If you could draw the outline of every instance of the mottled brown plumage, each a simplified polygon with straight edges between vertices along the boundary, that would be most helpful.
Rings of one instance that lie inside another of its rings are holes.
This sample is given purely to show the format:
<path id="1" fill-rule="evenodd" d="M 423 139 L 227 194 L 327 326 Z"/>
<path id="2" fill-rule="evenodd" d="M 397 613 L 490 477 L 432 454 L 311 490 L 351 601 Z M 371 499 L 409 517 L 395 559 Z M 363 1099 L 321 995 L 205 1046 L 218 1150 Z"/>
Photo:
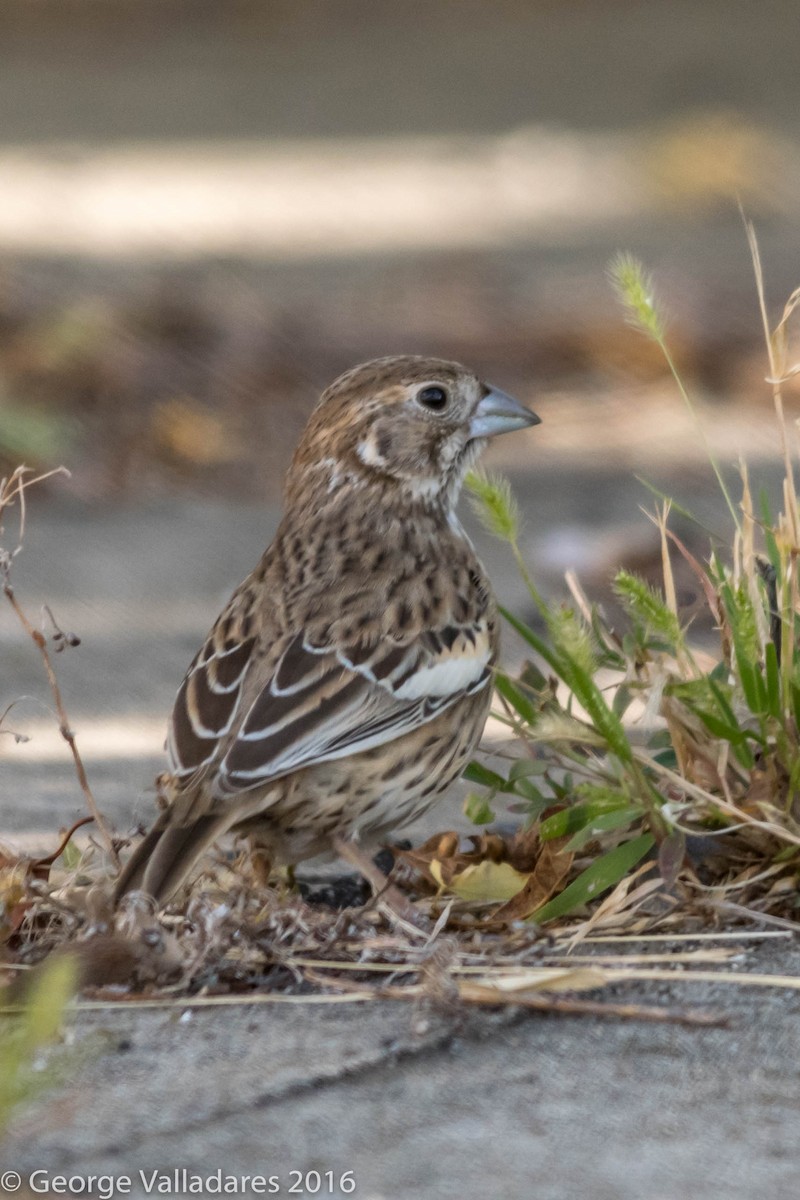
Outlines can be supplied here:
<path id="1" fill-rule="evenodd" d="M 180 886 L 205 848 L 229 829 L 254 833 L 274 861 L 293 863 L 327 850 L 336 839 L 374 840 L 417 817 L 463 771 L 479 737 L 491 702 L 491 671 L 498 650 L 497 610 L 484 572 L 452 511 L 466 471 L 492 435 L 535 423 L 539 419 L 456 363 L 400 356 L 364 364 L 346 373 L 325 391 L 300 440 L 287 479 L 285 517 L 259 564 L 232 596 L 189 669 L 177 695 L 168 738 L 170 770 L 162 790 L 168 805 L 122 871 L 117 896 L 139 887 L 163 901 Z"/>

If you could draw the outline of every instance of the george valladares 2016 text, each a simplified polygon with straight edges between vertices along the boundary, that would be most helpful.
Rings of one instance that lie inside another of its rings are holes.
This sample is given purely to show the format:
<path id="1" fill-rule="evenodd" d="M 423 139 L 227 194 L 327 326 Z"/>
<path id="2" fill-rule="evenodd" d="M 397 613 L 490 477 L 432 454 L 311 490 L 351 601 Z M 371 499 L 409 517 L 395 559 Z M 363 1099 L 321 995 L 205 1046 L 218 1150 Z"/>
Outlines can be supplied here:
<path id="1" fill-rule="evenodd" d="M 150 1172 L 142 1170 L 138 1172 L 142 1188 L 147 1195 L 224 1194 L 242 1194 L 250 1191 L 259 1194 L 280 1194 L 282 1182 L 278 1176 L 250 1175 L 235 1175 L 224 1173 L 220 1168 L 208 1174 L 195 1173 L 184 1167 L 165 1172 L 156 1170 Z"/>
<path id="2" fill-rule="evenodd" d="M 212 1195 L 311 1195 L 328 1196 L 354 1193 L 356 1186 L 355 1174 L 347 1169 L 344 1173 L 290 1170 L 284 1176 L 258 1174 L 238 1175 L 227 1173 L 220 1169 L 207 1173 L 195 1172 L 181 1166 L 170 1170 L 139 1170 L 137 1182 L 145 1194 L 155 1196 Z M 27 1180 L 32 1193 L 44 1195 L 95 1195 L 100 1200 L 114 1200 L 117 1196 L 132 1195 L 134 1180 L 130 1175 L 74 1175 L 52 1174 L 45 1170 L 34 1170 Z M 16 1172 L 5 1172 L 12 1175 L 21 1182 Z"/>

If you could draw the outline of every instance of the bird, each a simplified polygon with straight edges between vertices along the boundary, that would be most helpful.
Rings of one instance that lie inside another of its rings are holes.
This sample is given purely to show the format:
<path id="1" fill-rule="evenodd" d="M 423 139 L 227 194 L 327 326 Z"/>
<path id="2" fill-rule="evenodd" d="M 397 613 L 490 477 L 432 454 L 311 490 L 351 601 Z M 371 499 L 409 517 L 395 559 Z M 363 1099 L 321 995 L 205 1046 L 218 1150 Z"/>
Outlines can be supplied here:
<path id="1" fill-rule="evenodd" d="M 498 610 L 488 578 L 454 510 L 465 476 L 492 437 L 540 423 L 535 413 L 456 362 L 405 354 L 381 358 L 352 367 L 323 392 L 302 433 L 286 477 L 284 515 L 258 565 L 233 593 L 193 660 L 178 690 L 167 733 L 168 770 L 158 780 L 162 810 L 121 871 L 114 894 L 116 904 L 131 891 L 144 891 L 163 905 L 185 884 L 204 853 L 224 834 L 245 834 L 271 865 L 293 865 L 321 854 L 337 855 L 358 868 L 377 889 L 381 876 L 365 849 L 423 814 L 464 770 L 479 740 L 490 707 L 499 640 Z"/>

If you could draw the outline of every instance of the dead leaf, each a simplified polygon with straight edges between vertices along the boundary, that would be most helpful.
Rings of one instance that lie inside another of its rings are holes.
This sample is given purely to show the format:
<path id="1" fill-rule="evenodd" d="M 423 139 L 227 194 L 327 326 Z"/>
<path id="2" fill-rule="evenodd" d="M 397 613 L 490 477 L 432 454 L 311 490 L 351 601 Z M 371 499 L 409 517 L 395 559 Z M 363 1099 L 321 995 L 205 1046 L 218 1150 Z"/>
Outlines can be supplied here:
<path id="1" fill-rule="evenodd" d="M 469 837 L 470 850 L 461 850 L 462 837 L 452 830 L 435 835 L 415 849 L 396 852 L 397 857 L 419 872 L 439 890 L 443 886 L 450 887 L 455 880 L 469 868 L 485 862 L 508 865 L 525 878 L 536 868 L 542 845 L 536 829 L 522 829 L 507 837 L 488 832 Z"/>
<path id="2" fill-rule="evenodd" d="M 446 882 L 443 876 L 444 864 L 434 859 L 430 866 L 431 873 L 440 885 L 463 900 L 486 903 L 509 900 L 525 887 L 528 877 L 518 871 L 506 862 L 495 862 L 487 860 L 471 865 L 456 873 Z"/>
<path id="3" fill-rule="evenodd" d="M 681 830 L 673 830 L 660 844 L 658 850 L 658 868 L 665 887 L 668 891 L 673 887 L 684 864 L 686 855 L 686 838 Z"/>
<path id="4" fill-rule="evenodd" d="M 518 830 L 508 838 L 492 832 L 470 837 L 471 850 L 460 849 L 462 840 L 452 830 L 435 836 L 416 849 L 400 852 L 398 856 L 421 874 L 440 891 L 446 890 L 466 901 L 489 903 L 503 902 L 500 909 L 491 918 L 505 924 L 526 917 L 554 894 L 570 870 L 574 855 L 564 853 L 565 838 L 542 842 L 536 828 Z"/>
<path id="5" fill-rule="evenodd" d="M 565 880 L 570 870 L 574 857 L 573 853 L 565 853 L 564 846 L 568 839 L 567 837 L 543 843 L 534 869 L 519 892 L 492 915 L 493 922 L 509 923 L 527 918 L 554 895 Z"/>
<path id="6" fill-rule="evenodd" d="M 561 844 L 560 840 L 555 839 L 549 843 L 542 843 L 539 833 L 538 828 L 534 827 L 520 829 L 509 838 L 505 839 L 505 851 L 504 858 L 519 871 L 526 874 L 538 869 L 538 864 L 547 845 L 556 846 Z M 556 810 L 545 810 L 548 812 Z"/>
<path id="7" fill-rule="evenodd" d="M 434 860 L 445 861 L 454 858 L 458 853 L 460 838 L 453 830 L 435 835 L 418 847 L 407 850 L 394 850 L 395 857 L 420 874 L 436 891 L 440 889 L 442 883 L 431 873 L 431 864 Z"/>
<path id="8" fill-rule="evenodd" d="M 13 936 L 19 929 L 30 906 L 32 899 L 28 886 L 29 878 L 29 862 L 4 850 L 0 850 L 0 939 L 4 942 Z"/>

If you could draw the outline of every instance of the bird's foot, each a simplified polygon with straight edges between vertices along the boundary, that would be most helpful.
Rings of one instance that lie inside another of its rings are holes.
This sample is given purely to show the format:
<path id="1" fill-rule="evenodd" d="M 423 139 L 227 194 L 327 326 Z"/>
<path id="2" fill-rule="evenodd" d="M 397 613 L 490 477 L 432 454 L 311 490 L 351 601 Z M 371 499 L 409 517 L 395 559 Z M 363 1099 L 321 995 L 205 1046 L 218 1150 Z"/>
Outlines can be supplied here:
<path id="1" fill-rule="evenodd" d="M 332 845 L 338 856 L 356 868 L 370 884 L 377 900 L 383 909 L 402 923 L 409 924 L 417 929 L 428 930 L 429 926 L 427 919 L 380 869 L 366 852 L 354 842 L 340 836 L 333 836 Z"/>

